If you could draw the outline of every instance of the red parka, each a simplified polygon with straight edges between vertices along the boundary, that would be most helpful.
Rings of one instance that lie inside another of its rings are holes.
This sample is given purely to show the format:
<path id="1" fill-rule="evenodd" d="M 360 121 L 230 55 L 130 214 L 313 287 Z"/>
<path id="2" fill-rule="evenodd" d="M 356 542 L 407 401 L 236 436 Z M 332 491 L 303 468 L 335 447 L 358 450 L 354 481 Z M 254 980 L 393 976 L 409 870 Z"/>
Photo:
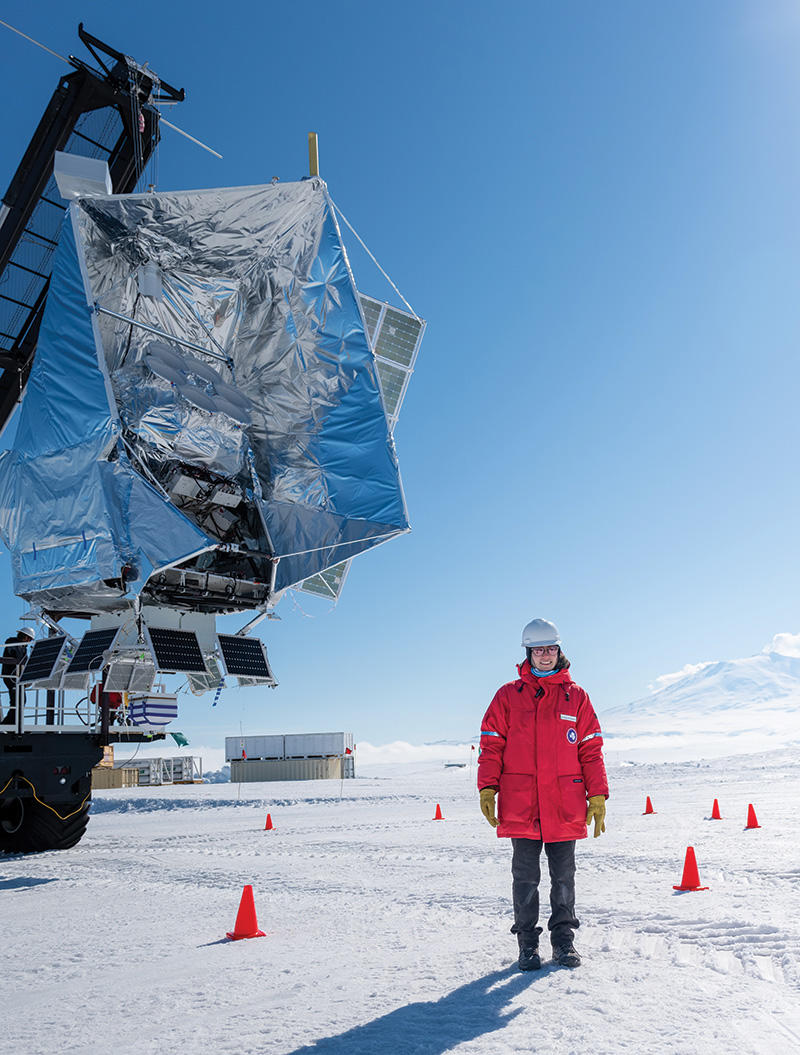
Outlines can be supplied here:
<path id="1" fill-rule="evenodd" d="M 517 837 L 556 842 L 586 838 L 587 832 L 585 821 L 587 797 L 610 794 L 602 754 L 602 732 L 587 692 L 573 682 L 566 668 L 546 677 L 536 678 L 528 661 L 518 666 L 520 678 L 499 688 L 482 721 L 477 787 L 498 787 L 498 837 Z"/>

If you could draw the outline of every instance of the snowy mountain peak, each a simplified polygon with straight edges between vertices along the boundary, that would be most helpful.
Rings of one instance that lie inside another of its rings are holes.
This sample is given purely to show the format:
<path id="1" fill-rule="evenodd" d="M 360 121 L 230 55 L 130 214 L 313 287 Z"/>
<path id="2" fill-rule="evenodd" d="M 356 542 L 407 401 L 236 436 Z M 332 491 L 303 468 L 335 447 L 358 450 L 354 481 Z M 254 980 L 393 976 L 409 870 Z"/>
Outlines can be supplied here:
<path id="1" fill-rule="evenodd" d="M 746 658 L 689 665 L 679 672 L 657 679 L 655 692 L 628 704 L 607 710 L 601 716 L 609 747 L 655 749 L 655 754 L 665 758 L 747 752 L 783 746 L 800 738 L 800 635 L 780 634 L 760 653 Z"/>
<path id="2" fill-rule="evenodd" d="M 796 697 L 796 705 L 800 706 L 800 657 L 788 656 L 775 652 L 763 652 L 747 658 L 701 664 L 677 680 L 671 680 L 648 696 L 606 712 L 607 717 L 617 714 L 666 713 L 691 710 L 705 712 L 746 707 Z"/>

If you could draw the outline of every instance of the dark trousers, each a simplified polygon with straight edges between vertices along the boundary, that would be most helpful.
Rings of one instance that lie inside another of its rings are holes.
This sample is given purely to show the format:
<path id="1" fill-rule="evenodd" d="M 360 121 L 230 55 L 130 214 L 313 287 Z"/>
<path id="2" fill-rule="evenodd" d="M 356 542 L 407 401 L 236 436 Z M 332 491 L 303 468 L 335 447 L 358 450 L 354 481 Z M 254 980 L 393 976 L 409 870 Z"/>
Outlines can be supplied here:
<path id="1" fill-rule="evenodd" d="M 16 708 L 17 686 L 16 679 L 6 678 L 2 678 L 8 690 L 9 696 L 9 703 L 5 715 L 0 724 L 9 725 L 14 725 L 16 722 Z"/>
<path id="2" fill-rule="evenodd" d="M 515 922 L 511 929 L 517 935 L 520 948 L 538 945 L 538 937 L 542 930 L 538 925 L 539 909 L 540 857 L 543 845 L 547 856 L 551 881 L 550 897 L 551 913 L 548 923 L 552 945 L 573 940 L 575 930 L 580 924 L 575 915 L 575 841 L 544 843 L 540 840 L 516 838 L 511 840 L 513 845 L 512 870 L 512 888 Z"/>

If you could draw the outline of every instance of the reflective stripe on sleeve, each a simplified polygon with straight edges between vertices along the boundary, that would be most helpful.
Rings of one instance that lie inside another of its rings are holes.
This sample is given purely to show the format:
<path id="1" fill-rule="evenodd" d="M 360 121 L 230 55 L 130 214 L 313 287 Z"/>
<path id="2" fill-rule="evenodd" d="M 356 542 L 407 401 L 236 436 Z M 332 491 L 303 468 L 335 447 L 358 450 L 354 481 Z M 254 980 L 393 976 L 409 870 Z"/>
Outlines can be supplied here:
<path id="1" fill-rule="evenodd" d="M 489 730 L 481 730 L 481 736 L 493 736 L 500 737 L 501 734 L 497 732 Z"/>
<path id="2" fill-rule="evenodd" d="M 582 743 L 597 737 L 602 739 L 602 732 L 598 732 L 587 735 L 579 742 Z"/>

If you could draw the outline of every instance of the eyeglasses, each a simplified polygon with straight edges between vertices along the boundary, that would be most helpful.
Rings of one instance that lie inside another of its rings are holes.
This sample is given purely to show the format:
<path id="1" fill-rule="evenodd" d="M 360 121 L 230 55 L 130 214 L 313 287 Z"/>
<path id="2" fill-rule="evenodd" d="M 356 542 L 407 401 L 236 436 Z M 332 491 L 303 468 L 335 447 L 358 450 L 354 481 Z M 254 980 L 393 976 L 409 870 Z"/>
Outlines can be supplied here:
<path id="1" fill-rule="evenodd" d="M 549 645 L 551 646 L 533 647 L 531 649 L 532 654 L 538 656 L 545 654 L 553 655 L 558 653 L 559 649 L 559 645 Z"/>

